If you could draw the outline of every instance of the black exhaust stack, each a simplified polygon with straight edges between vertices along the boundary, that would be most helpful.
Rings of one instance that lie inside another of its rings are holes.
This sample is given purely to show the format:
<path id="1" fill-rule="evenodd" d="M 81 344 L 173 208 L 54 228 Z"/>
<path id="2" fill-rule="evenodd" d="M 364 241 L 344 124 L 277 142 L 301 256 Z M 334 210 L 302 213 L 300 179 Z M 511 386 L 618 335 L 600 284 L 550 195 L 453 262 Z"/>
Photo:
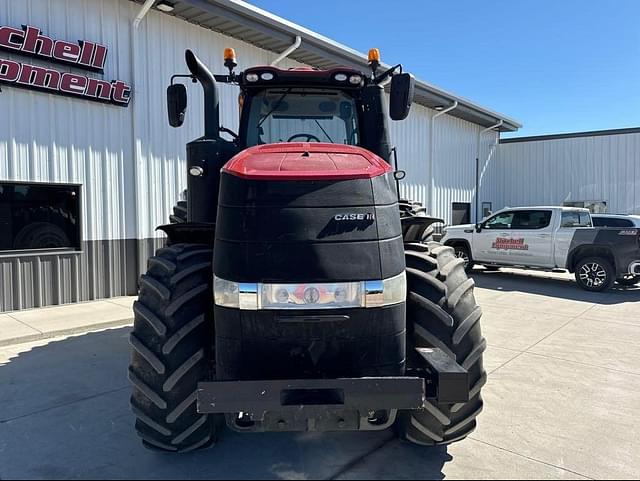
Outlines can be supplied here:
<path id="1" fill-rule="evenodd" d="M 187 50 L 185 55 L 187 66 L 192 75 L 200 82 L 204 92 L 204 104 L 205 138 L 210 139 L 220 139 L 219 130 L 220 126 L 219 113 L 219 98 L 217 85 L 214 76 L 206 66 L 191 50 Z"/>
<path id="2" fill-rule="evenodd" d="M 189 71 L 202 86 L 204 93 L 204 123 L 205 129 L 204 136 L 187 144 L 188 208 L 188 222 L 216 224 L 218 198 L 220 178 L 220 170 L 223 166 L 238 150 L 234 143 L 220 138 L 220 121 L 218 88 L 214 76 L 206 66 L 191 50 L 187 50 L 185 54 L 186 61 Z"/>

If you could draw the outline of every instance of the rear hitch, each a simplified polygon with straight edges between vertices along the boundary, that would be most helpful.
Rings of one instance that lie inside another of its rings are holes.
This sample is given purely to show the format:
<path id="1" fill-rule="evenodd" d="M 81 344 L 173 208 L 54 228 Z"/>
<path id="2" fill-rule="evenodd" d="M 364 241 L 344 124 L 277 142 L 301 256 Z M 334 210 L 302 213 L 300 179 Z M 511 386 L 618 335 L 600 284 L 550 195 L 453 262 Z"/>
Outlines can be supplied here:
<path id="1" fill-rule="evenodd" d="M 468 373 L 440 349 L 422 349 L 416 349 L 424 361 L 423 367 L 410 371 L 406 377 L 382 377 L 335 379 L 272 380 L 242 381 L 220 381 L 200 383 L 198 389 L 198 412 L 205 414 L 225 414 L 228 426 L 235 431 L 327 431 L 385 430 L 395 422 L 398 411 L 423 409 L 428 400 L 438 403 L 459 403 L 468 401 Z"/>

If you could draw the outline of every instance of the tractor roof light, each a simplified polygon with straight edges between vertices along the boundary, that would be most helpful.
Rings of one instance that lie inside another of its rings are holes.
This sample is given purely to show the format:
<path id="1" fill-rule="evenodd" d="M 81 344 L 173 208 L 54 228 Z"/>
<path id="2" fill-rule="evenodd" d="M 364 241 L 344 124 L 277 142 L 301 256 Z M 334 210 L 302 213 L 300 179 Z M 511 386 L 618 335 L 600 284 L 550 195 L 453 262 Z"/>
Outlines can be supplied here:
<path id="1" fill-rule="evenodd" d="M 225 48 L 223 58 L 224 56 L 224 65 L 228 68 L 230 72 L 237 66 L 237 62 L 235 50 L 232 48 Z"/>
<path id="2" fill-rule="evenodd" d="M 258 74 L 254 73 L 248 73 L 245 77 L 247 81 L 253 83 L 258 81 L 259 79 L 259 78 Z"/>
<path id="3" fill-rule="evenodd" d="M 225 48 L 224 51 L 224 59 L 225 61 L 230 60 L 236 61 L 236 54 L 234 49 L 232 48 Z"/>
<path id="4" fill-rule="evenodd" d="M 351 77 L 350 75 L 349 82 L 353 85 L 359 85 L 361 84 L 363 79 L 362 76 L 358 75 L 352 75 Z"/>
<path id="5" fill-rule="evenodd" d="M 370 64 L 374 62 L 380 63 L 381 59 L 380 52 L 378 48 L 373 48 L 369 50 L 368 57 L 368 61 Z"/>

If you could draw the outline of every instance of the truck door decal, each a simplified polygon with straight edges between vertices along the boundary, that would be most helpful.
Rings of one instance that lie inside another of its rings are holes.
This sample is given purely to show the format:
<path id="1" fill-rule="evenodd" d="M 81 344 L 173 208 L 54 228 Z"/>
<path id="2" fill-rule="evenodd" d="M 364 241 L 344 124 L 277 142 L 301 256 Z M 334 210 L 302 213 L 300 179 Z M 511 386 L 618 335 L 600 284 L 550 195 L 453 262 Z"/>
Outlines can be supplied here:
<path id="1" fill-rule="evenodd" d="M 529 250 L 529 245 L 525 243 L 525 238 L 511 238 L 497 237 L 495 241 L 492 244 L 492 249 L 501 250 L 510 250 L 525 251 Z"/>

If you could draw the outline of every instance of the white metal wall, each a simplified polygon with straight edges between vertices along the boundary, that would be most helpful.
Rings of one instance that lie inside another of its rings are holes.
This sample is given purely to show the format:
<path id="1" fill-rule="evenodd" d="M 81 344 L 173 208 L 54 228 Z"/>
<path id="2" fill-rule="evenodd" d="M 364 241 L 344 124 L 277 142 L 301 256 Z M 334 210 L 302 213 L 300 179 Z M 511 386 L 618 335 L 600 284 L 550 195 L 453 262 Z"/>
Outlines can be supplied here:
<path id="1" fill-rule="evenodd" d="M 422 202 L 424 206 L 428 204 L 429 166 L 429 126 L 433 112 L 425 107 L 415 104 L 411 108 L 410 116 L 405 121 L 389 121 L 391 139 L 397 150 L 399 169 L 408 172 L 406 177 L 400 184 L 402 197 Z"/>
<path id="2" fill-rule="evenodd" d="M 506 143 L 500 144 L 498 159 L 491 174 L 498 188 L 493 194 L 497 206 L 558 205 L 568 201 L 607 201 L 607 212 L 640 214 L 640 133 L 621 134 Z"/>
<path id="3" fill-rule="evenodd" d="M 0 161 L 0 179 L 7 180 L 83 183 L 83 204 L 88 222 L 83 222 L 83 239 L 90 240 L 135 237 L 131 229 L 127 233 L 127 225 L 134 225 L 134 218 L 126 208 L 133 200 L 134 191 L 131 134 L 132 117 L 128 109 L 42 93 L 38 93 L 5 86 L 0 97 Z M 80 39 L 94 40 L 109 46 L 105 78 L 132 81 L 128 54 L 114 55 L 116 51 L 128 51 L 130 31 L 124 27 L 130 14 L 130 7 L 123 2 L 112 1 L 88 2 L 81 0 L 30 0 L 26 1 L 0 0 L 0 23 L 18 28 L 23 24 L 29 24 L 40 28 L 51 37 L 73 41 Z M 9 57 L 23 62 L 25 58 L 2 53 L 3 58 Z M 28 63 L 48 65 L 38 60 L 27 59 Z"/>
<path id="4" fill-rule="evenodd" d="M 398 149 L 399 167 L 407 172 L 407 178 L 401 182 L 401 193 L 404 197 L 420 201 L 427 207 L 430 214 L 444 219 L 447 224 L 452 222 L 452 204 L 456 202 L 471 203 L 471 220 L 475 222 L 476 157 L 480 160 L 480 184 L 481 190 L 491 185 L 492 180 L 486 173 L 495 161 L 498 133 L 493 131 L 481 134 L 478 153 L 478 140 L 482 127 L 446 114 L 436 119 L 433 130 L 433 139 L 431 139 L 431 123 L 436 112 L 420 105 L 413 104 L 409 119 L 402 122 L 390 122 L 391 137 Z M 432 179 L 429 167 L 433 153 Z M 433 185 L 433 195 L 429 192 Z"/>
<path id="5" fill-rule="evenodd" d="M 175 130 L 168 128 L 165 94 L 171 75 L 185 71 L 184 50 L 190 47 L 215 70 L 224 71 L 222 55 L 224 47 L 235 47 L 241 67 L 269 63 L 275 58 L 274 54 L 152 10 L 137 32 L 132 33 L 131 22 L 140 7 L 127 0 L 0 0 L 0 23 L 17 27 L 26 23 L 38 27 L 50 37 L 72 41 L 84 39 L 104 44 L 110 49 L 103 79 L 121 79 L 133 85 L 132 102 L 128 108 L 124 108 L 6 87 L 0 98 L 0 172 L 0 179 L 9 180 L 80 183 L 84 185 L 84 240 L 124 239 L 142 239 L 155 236 L 155 226 L 165 222 L 178 194 L 186 186 L 185 143 L 203 134 L 201 89 L 195 85 L 189 85 L 190 107 L 185 127 Z M 221 86 L 221 116 L 223 124 L 235 127 L 238 121 L 237 87 Z M 21 58 L 3 53 L 2 57 Z M 298 64 L 283 62 L 284 67 Z M 47 64 L 30 59 L 31 63 Z"/>

